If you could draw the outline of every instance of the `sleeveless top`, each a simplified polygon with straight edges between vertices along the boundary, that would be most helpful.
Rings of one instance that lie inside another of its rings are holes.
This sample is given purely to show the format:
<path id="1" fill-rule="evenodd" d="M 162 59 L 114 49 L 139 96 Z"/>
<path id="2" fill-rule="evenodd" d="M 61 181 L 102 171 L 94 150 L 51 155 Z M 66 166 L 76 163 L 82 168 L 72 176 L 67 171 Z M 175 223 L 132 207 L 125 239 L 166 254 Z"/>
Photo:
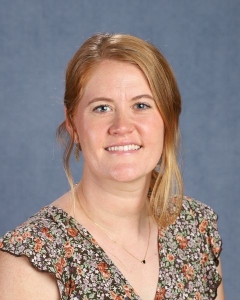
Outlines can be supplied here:
<path id="1" fill-rule="evenodd" d="M 75 300 L 80 299 L 141 300 L 128 282 L 89 232 L 80 224 L 63 210 L 53 206 L 46 206 L 20 226 L 14 230 L 6 233 L 0 240 L 0 249 L 16 256 L 26 256 L 32 265 L 39 270 L 54 274 L 59 288 L 60 299 L 65 300 L 70 299 Z M 221 278 L 216 268 L 222 244 L 217 228 L 217 216 L 209 206 L 185 196 L 181 212 L 176 221 L 165 229 L 159 229 L 158 239 L 159 243 L 159 278 L 155 296 L 155 300 L 187 299 L 208 300 L 215 299 L 217 295 L 217 288 L 221 282 Z"/>

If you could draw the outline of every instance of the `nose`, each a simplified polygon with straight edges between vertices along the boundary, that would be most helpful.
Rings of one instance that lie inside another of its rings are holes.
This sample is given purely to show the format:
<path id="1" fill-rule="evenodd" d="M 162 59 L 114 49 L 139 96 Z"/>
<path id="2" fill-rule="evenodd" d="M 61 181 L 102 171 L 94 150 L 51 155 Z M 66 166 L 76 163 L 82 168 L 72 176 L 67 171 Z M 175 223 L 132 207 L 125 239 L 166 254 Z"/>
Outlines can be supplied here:
<path id="1" fill-rule="evenodd" d="M 112 135 L 123 135 L 131 133 L 134 129 L 134 125 L 132 121 L 130 116 L 124 112 L 117 112 L 119 113 L 115 113 L 112 123 L 109 129 L 109 133 Z"/>

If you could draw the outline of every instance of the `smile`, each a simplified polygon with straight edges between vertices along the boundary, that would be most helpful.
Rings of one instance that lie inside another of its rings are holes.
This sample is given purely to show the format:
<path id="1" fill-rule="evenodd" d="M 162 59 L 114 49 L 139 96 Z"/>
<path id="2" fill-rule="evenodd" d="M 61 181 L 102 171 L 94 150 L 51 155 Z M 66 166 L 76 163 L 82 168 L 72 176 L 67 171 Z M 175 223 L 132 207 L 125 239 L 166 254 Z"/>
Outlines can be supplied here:
<path id="1" fill-rule="evenodd" d="M 139 150 L 141 147 L 142 146 L 131 144 L 130 145 L 118 146 L 107 147 L 106 150 L 109 151 L 124 151 Z"/>

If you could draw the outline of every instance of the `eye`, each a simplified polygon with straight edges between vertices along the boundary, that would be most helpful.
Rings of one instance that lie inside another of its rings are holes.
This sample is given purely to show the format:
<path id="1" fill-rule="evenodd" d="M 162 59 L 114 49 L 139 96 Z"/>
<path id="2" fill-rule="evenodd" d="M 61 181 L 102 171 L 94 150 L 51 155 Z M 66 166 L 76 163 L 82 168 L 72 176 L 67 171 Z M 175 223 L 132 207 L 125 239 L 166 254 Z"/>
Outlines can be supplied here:
<path id="1" fill-rule="evenodd" d="M 105 105 L 100 105 L 94 108 L 93 111 L 98 113 L 102 113 L 109 112 L 111 109 L 109 105 L 103 104 Z"/>
<path id="2" fill-rule="evenodd" d="M 140 102 L 141 103 L 138 103 L 134 104 L 134 108 L 138 110 L 143 110 L 151 108 L 152 107 L 148 104 Z"/>

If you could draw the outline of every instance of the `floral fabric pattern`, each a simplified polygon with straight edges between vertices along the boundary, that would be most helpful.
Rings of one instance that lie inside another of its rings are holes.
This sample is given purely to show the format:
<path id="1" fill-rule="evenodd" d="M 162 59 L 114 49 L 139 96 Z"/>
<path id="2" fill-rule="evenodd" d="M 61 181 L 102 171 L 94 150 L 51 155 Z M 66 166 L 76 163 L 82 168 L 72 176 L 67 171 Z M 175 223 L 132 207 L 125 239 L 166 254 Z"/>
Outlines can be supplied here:
<path id="1" fill-rule="evenodd" d="M 7 232 L 0 240 L 0 250 L 8 252 L 17 256 L 26 256 L 35 268 L 54 274 L 56 278 L 62 300 L 75 300 L 79 299 L 88 300 L 92 299 L 113 300 L 141 300 L 128 282 L 87 230 L 65 212 L 55 206 L 46 206 L 20 226 L 13 231 Z M 221 249 L 221 239 L 217 230 L 217 216 L 211 208 L 189 197 L 184 197 L 182 211 L 174 223 L 164 230 L 159 228 L 159 277 L 155 300 L 177 300 L 210 300 L 216 298 L 217 288 L 221 282 L 221 278 L 217 271 L 218 259 Z"/>

